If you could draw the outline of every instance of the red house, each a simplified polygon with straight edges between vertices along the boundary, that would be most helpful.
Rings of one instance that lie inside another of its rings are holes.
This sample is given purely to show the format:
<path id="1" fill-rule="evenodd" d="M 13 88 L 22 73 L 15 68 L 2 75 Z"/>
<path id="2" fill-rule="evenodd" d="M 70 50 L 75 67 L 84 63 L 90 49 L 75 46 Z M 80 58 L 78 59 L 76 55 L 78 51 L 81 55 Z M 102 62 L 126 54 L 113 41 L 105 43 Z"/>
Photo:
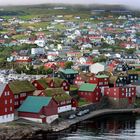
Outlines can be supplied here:
<path id="1" fill-rule="evenodd" d="M 98 88 L 97 84 L 83 83 L 80 87 L 78 93 L 78 95 L 82 98 L 86 99 L 88 101 L 93 103 L 98 102 L 100 101 L 101 97 L 101 91 L 99 87 Z"/>
<path id="2" fill-rule="evenodd" d="M 10 89 L 8 84 L 0 84 L 0 123 L 12 121 L 14 120 L 14 96 L 11 90 Z"/>
<path id="3" fill-rule="evenodd" d="M 58 106 L 58 113 L 60 113 L 72 110 L 72 103 L 73 105 L 77 104 L 73 102 L 76 100 L 72 100 L 72 97 L 66 93 L 65 92 L 62 88 L 47 88 L 45 91 L 44 90 L 40 96 L 52 97 L 56 102 Z"/>
<path id="4" fill-rule="evenodd" d="M 89 83 L 96 84 L 98 84 L 96 85 L 100 87 L 107 86 L 109 85 L 109 76 L 105 75 L 95 75 L 95 77 L 91 77 L 89 81 Z"/>
<path id="5" fill-rule="evenodd" d="M 32 83 L 36 88 L 38 90 L 45 90 L 48 86 L 47 82 L 46 82 L 45 78 L 42 78 L 38 80 L 34 80 Z"/>
<path id="6" fill-rule="evenodd" d="M 130 106 L 133 106 L 135 102 L 136 96 L 136 87 L 132 86 L 127 86 L 125 87 L 119 87 L 105 88 L 104 91 L 104 95 L 108 97 L 109 100 L 111 105 L 115 107 L 124 108 L 126 108 Z"/>
<path id="7" fill-rule="evenodd" d="M 34 80 L 32 83 L 36 88 L 36 89 L 40 90 L 44 90 L 48 87 L 49 88 L 60 88 L 60 87 L 65 91 L 69 91 L 70 89 L 70 85 L 67 81 L 60 78 L 55 77 L 53 78 L 43 78 L 38 80 Z"/>
<path id="8" fill-rule="evenodd" d="M 23 103 L 18 110 L 18 115 L 21 119 L 22 118 L 33 121 L 41 123 L 50 123 L 54 121 L 54 120 L 58 118 L 57 105 L 57 104 L 54 100 L 53 98 L 49 97 L 30 96 L 29 95 Z"/>
<path id="9" fill-rule="evenodd" d="M 31 63 L 32 61 L 32 59 L 28 56 L 16 56 L 15 60 L 16 60 L 17 63 Z"/>
<path id="10" fill-rule="evenodd" d="M 79 76 L 78 74 L 74 80 L 74 84 L 78 86 L 79 86 L 84 83 L 88 83 L 90 79 L 93 79 L 94 78 L 94 74 L 90 73 L 80 73 Z"/>
<path id="11" fill-rule="evenodd" d="M 34 95 L 33 94 L 33 93 L 36 89 L 30 82 L 26 80 L 27 81 L 13 81 L 9 83 L 9 86 L 11 90 L 14 95 L 14 105 L 15 109 L 19 107 L 26 98 L 28 96 Z"/>

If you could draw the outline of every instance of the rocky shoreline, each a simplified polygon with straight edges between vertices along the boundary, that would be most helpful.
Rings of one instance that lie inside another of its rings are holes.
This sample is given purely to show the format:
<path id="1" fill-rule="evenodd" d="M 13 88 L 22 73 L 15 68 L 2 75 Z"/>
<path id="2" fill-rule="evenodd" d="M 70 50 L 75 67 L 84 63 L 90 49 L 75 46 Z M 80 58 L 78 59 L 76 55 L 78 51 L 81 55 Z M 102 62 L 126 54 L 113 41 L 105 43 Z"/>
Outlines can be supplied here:
<path id="1" fill-rule="evenodd" d="M 103 110 L 99 110 L 93 111 L 86 115 L 80 117 L 76 117 L 76 118 L 71 120 L 69 119 L 58 121 L 57 123 L 53 123 L 52 125 L 45 124 L 41 124 L 28 121 L 24 120 L 16 121 L 10 123 L 2 124 L 0 126 L 0 140 L 23 140 L 31 138 L 37 134 L 38 133 L 39 135 L 39 132 L 45 132 L 47 133 L 52 132 L 50 133 L 62 131 L 69 128 L 73 125 L 80 122 L 91 118 L 96 117 L 103 115 L 111 114 L 122 113 L 139 113 L 140 111 L 140 109 L 101 109 Z"/>

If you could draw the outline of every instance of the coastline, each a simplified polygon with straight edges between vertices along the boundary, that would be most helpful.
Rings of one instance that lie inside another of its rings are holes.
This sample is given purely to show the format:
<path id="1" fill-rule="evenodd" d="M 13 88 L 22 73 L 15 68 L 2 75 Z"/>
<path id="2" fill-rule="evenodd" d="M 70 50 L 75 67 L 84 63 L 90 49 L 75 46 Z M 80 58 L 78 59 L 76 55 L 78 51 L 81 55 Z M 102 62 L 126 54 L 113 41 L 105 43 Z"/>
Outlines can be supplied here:
<path id="1" fill-rule="evenodd" d="M 112 114 L 129 113 L 140 113 L 140 108 L 136 108 L 134 109 L 102 109 L 94 111 L 91 111 L 90 113 L 80 117 L 77 117 L 73 119 L 66 119 L 56 122 L 58 123 L 53 123 L 49 125 L 47 124 L 41 124 L 24 120 L 16 121 L 10 123 L 2 124 L 0 126 L 0 140 L 6 140 L 10 139 L 11 140 L 18 139 L 16 140 L 25 139 L 31 138 L 42 132 L 45 133 L 56 133 L 65 130 L 69 128 L 73 125 L 86 120 L 92 118 L 104 115 Z"/>
<path id="2" fill-rule="evenodd" d="M 120 113 L 118 114 L 125 113 L 140 113 L 140 108 L 137 108 L 133 109 L 103 109 L 90 112 L 90 113 L 80 117 L 77 117 L 71 120 L 69 119 L 59 122 L 58 125 L 53 125 L 52 128 L 52 132 L 57 132 L 62 131 L 66 129 L 67 129 L 73 125 L 86 120 L 92 118 L 97 117 L 102 115 L 115 114 Z"/>

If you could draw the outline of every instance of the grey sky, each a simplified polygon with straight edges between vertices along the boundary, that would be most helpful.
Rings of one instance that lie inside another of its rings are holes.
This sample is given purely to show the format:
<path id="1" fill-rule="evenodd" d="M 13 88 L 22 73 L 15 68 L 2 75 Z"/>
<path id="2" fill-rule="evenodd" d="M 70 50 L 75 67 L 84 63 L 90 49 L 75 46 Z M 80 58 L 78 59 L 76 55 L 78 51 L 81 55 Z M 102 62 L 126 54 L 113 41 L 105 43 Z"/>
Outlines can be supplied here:
<path id="1" fill-rule="evenodd" d="M 93 3 L 93 4 L 95 3 L 102 4 L 106 3 L 104 4 L 123 4 L 135 7 L 140 7 L 140 0 L 0 0 L 0 4 L 3 5 L 13 5 L 17 4 L 15 5 L 19 4 L 17 5 L 22 4 L 31 4 L 46 3 L 75 3 L 73 4 L 77 3 L 84 4 L 89 4 Z"/>

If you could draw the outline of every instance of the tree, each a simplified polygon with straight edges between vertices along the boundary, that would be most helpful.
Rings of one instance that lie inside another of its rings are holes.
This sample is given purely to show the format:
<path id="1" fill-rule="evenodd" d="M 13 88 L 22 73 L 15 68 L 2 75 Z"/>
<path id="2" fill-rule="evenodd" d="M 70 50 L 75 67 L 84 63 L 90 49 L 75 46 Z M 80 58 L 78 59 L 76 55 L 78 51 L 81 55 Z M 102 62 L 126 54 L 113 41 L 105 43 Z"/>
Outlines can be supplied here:
<path id="1" fill-rule="evenodd" d="M 71 61 L 67 61 L 69 62 L 65 62 L 65 67 L 66 69 L 70 69 L 71 67 L 72 65 L 73 67 L 73 62 Z"/>

